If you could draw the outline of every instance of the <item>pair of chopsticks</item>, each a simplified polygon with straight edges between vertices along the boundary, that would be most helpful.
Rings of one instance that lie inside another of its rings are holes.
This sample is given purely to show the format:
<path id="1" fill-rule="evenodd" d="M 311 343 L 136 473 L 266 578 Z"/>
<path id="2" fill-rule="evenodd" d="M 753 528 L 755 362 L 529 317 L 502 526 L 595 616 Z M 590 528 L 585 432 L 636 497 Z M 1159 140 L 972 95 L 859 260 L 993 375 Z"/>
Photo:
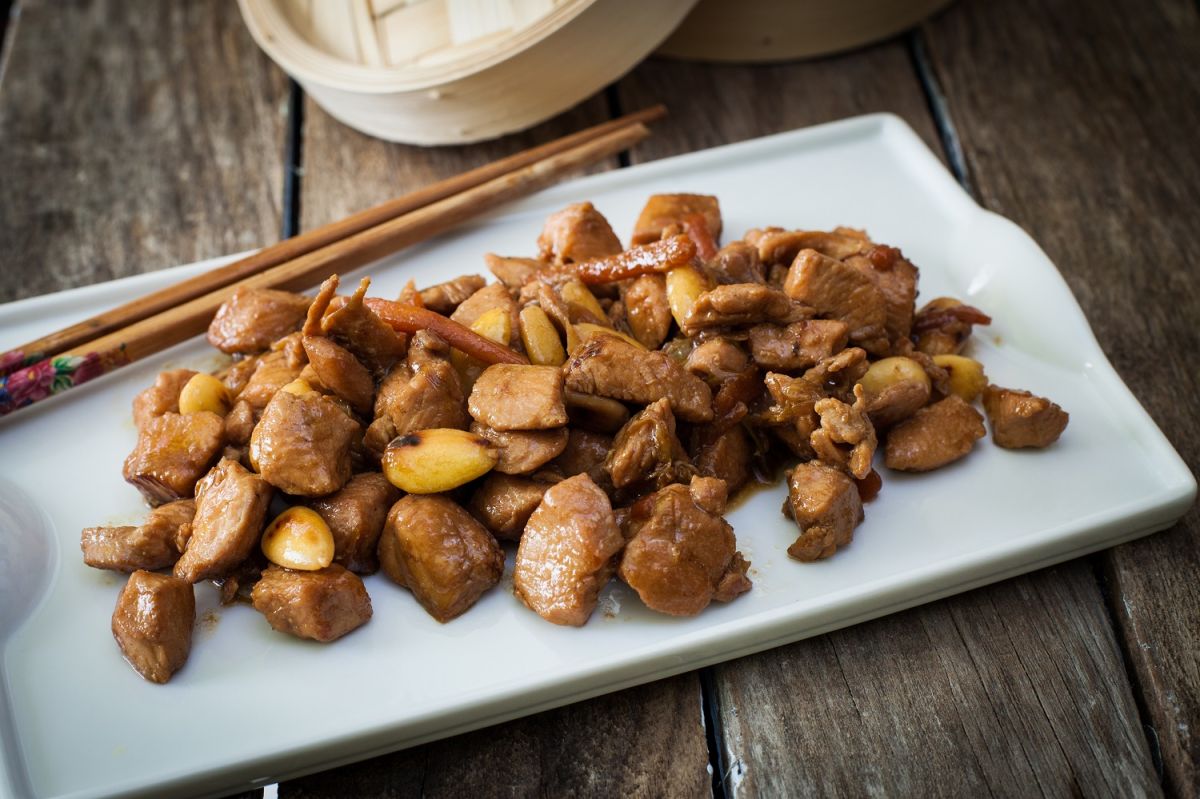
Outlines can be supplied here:
<path id="1" fill-rule="evenodd" d="M 0 354 L 0 416 L 55 395 L 204 332 L 220 305 L 239 288 L 270 288 L 295 291 L 307 289 L 333 273 L 349 271 L 431 237 L 504 202 L 536 191 L 579 169 L 633 146 L 650 134 L 645 124 L 665 116 L 665 108 L 660 105 L 597 125 L 440 182 L 266 248 L 246 258 L 202 274 Z"/>

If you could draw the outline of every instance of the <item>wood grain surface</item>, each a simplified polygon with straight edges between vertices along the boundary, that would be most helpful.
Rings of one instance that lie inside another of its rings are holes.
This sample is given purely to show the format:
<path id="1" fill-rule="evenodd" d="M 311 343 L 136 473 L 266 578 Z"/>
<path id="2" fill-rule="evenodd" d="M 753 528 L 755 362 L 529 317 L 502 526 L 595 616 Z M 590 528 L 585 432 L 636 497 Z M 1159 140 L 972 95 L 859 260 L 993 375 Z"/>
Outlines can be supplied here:
<path id="1" fill-rule="evenodd" d="M 0 93 L 0 150 L 4 173 L 0 213 L 0 302 L 235 252 L 271 242 L 278 236 L 284 143 L 286 79 L 255 46 L 236 13 L 222 0 L 147 5 L 120 0 L 62 3 L 49 0 L 23 0 L 7 35 L 11 40 Z"/>
<path id="2" fill-rule="evenodd" d="M 1096 579 L 1087 562 L 1075 562 L 1046 575 L 1027 576 L 874 623 L 725 664 L 713 674 L 723 734 L 724 791 L 749 796 L 776 796 L 795 788 L 818 795 L 956 795 L 988 791 L 1013 795 L 1072 792 L 1151 793 L 1158 790 L 1137 712 Z M 647 62 L 621 84 L 621 105 L 640 105 L 650 97 L 721 97 L 722 114 L 698 102 L 683 106 L 631 155 L 637 162 L 851 115 L 886 110 L 901 115 L 937 151 L 941 150 L 925 94 L 905 43 L 897 41 L 844 56 L 774 67 L 714 67 L 674 62 Z M 1043 640 L 1047 623 L 1054 623 L 1057 641 Z M 1071 590 L 1052 590 L 1055 580 L 1066 580 Z M 1086 718 L 1079 718 L 1079 701 L 1087 704 Z M 1018 734 L 1022 742 L 994 740 Z"/>
<path id="3" fill-rule="evenodd" d="M 331 799 L 335 797 L 357 796 L 399 799 L 404 797 L 651 796 L 701 797 L 710 794 L 710 779 L 698 680 L 694 674 L 664 680 L 449 739 L 280 784 L 279 799 Z"/>
<path id="4" fill-rule="evenodd" d="M 1200 465 L 1200 421 L 1195 398 L 1200 395 L 1200 281 L 1196 258 L 1189 245 L 1196 236 L 1200 191 L 1200 14 L 1192 0 L 1112 0 L 1102 3 L 1030 0 L 1000 5 L 973 0 L 959 4 L 925 28 L 926 42 L 982 203 L 1026 227 L 1060 268 L 1082 306 L 1107 356 L 1195 473 Z M 1103 557 L 1113 610 L 1143 708 L 1162 758 L 1166 787 L 1176 795 L 1200 794 L 1200 516 L 1194 507 L 1174 529 L 1112 550 Z"/>

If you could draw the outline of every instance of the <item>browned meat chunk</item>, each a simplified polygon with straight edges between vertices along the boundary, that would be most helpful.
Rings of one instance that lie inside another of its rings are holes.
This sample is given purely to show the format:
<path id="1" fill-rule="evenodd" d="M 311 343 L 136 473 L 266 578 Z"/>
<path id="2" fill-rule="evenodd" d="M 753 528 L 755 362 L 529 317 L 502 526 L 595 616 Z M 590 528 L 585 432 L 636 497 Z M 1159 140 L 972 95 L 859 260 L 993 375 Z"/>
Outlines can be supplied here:
<path id="1" fill-rule="evenodd" d="M 982 415 L 958 396 L 953 395 L 921 409 L 909 418 L 892 428 L 888 434 L 885 450 L 885 464 L 888 468 L 904 471 L 929 471 L 959 460 L 970 452 L 976 441 L 985 435 Z"/>
<path id="2" fill-rule="evenodd" d="M 596 481 L 598 471 L 602 472 L 604 463 L 613 444 L 613 437 L 581 429 L 571 428 L 569 433 L 568 442 L 564 450 L 550 465 L 565 477 L 586 473 Z"/>
<path id="3" fill-rule="evenodd" d="M 497 430 L 538 430 L 564 426 L 568 421 L 563 395 L 563 375 L 557 367 L 507 364 L 494 364 L 486 369 L 476 382 L 468 401 L 468 411 L 476 421 Z"/>
<path id="4" fill-rule="evenodd" d="M 334 538 L 335 550 L 334 561 L 352 571 L 361 574 L 372 574 L 378 569 L 376 548 L 389 508 L 399 499 L 400 493 L 379 471 L 354 475 L 342 489 L 331 495 L 312 500 L 309 504 L 327 523 Z"/>
<path id="5" fill-rule="evenodd" d="M 818 316 L 840 320 L 848 325 L 850 341 L 873 354 L 884 355 L 890 350 L 886 327 L 887 314 L 884 296 L 873 278 L 865 272 L 811 249 L 806 249 L 799 253 L 789 270 L 784 289 L 788 296 L 814 308 Z"/>
<path id="6" fill-rule="evenodd" d="M 686 217 L 698 213 L 704 216 L 706 226 L 714 241 L 719 240 L 722 230 L 722 218 L 717 197 L 708 195 L 690 194 L 658 194 L 650 196 L 636 221 L 631 244 L 635 246 L 657 241 L 661 238 L 663 230 L 671 225 L 678 224 Z"/>
<path id="7" fill-rule="evenodd" d="M 260 416 L 248 402 L 238 400 L 224 417 L 225 431 L 225 437 L 227 444 L 239 447 L 243 447 L 248 444 L 254 428 Z"/>
<path id="8" fill-rule="evenodd" d="M 452 348 L 438 335 L 428 330 L 421 330 L 414 334 L 410 343 L 405 365 L 408 371 L 416 373 L 432 363 L 446 363 Z M 401 368 L 398 364 L 388 375 L 389 380 Z"/>
<path id="9" fill-rule="evenodd" d="M 651 404 L 631 418 L 618 434 L 605 462 L 605 469 L 609 472 L 614 486 L 620 488 L 637 482 L 652 481 L 661 486 L 675 481 L 691 471 L 686 452 L 676 435 L 676 423 L 668 401 L 664 398 Z M 685 469 L 676 468 L 681 461 Z"/>
<path id="10" fill-rule="evenodd" d="M 415 373 L 410 373 L 407 369 L 397 368 L 391 372 L 380 387 L 375 406 L 376 420 L 369 426 L 365 439 L 367 447 L 379 454 L 393 438 L 423 429 L 444 428 L 466 429 L 471 421 L 466 410 L 463 390 L 457 373 L 448 362 L 432 360 Z"/>
<path id="11" fill-rule="evenodd" d="M 547 218 L 542 232 L 537 241 L 542 260 L 559 264 L 574 263 L 621 253 L 623 247 L 605 217 L 596 210 L 589 201 L 571 205 Z"/>
<path id="12" fill-rule="evenodd" d="M 908 338 L 912 330 L 919 272 L 916 266 L 902 256 L 900 250 L 884 245 L 874 245 L 863 254 L 847 258 L 847 264 L 861 269 L 873 277 L 884 299 L 886 312 L 885 328 L 892 344 Z"/>
<path id="13" fill-rule="evenodd" d="M 221 380 L 228 390 L 231 397 L 237 397 L 247 384 L 257 367 L 259 356 L 248 356 L 236 360 L 213 374 Z"/>
<path id="14" fill-rule="evenodd" d="M 473 494 L 467 509 L 500 540 L 518 541 L 531 515 L 540 503 L 550 484 L 525 478 L 492 472 Z"/>
<path id="15" fill-rule="evenodd" d="M 806 309 L 793 303 L 785 293 L 764 284 L 734 284 L 719 286 L 699 296 L 684 322 L 682 329 L 685 335 L 694 335 L 703 330 L 716 327 L 768 322 L 784 324 L 794 321 L 804 315 Z"/>
<path id="16" fill-rule="evenodd" d="M 643 350 L 615 336 L 601 334 L 590 337 L 565 364 L 566 385 L 569 389 L 645 405 L 665 397 L 669 400 L 673 411 L 680 418 L 689 422 L 709 421 L 713 415 L 711 390 L 703 381 L 687 372 L 668 356 L 660 352 Z"/>
<path id="17" fill-rule="evenodd" d="M 468 328 L 484 314 L 494 309 L 501 309 L 508 314 L 513 337 L 518 337 L 519 325 L 519 307 L 503 283 L 493 283 L 478 291 L 458 306 L 450 318 Z M 507 345 L 512 343 L 512 338 L 506 342 L 501 342 Z"/>
<path id="18" fill-rule="evenodd" d="M 519 290 L 547 266 L 544 262 L 535 259 L 516 257 L 504 257 L 489 253 L 484 256 L 485 264 L 495 277 L 502 283 L 511 290 Z"/>
<path id="19" fill-rule="evenodd" d="M 112 632 L 126 660 L 141 676 L 152 682 L 163 684 L 184 665 L 190 652 L 192 631 L 195 617 L 195 601 L 192 585 L 175 577 L 139 570 L 132 573 L 118 598 L 111 622 Z"/>
<path id="20" fill-rule="evenodd" d="M 847 235 L 848 231 L 835 232 L 794 230 L 786 231 L 778 228 L 748 231 L 745 237 L 747 242 L 757 246 L 760 259 L 764 264 L 787 264 L 793 261 L 802 250 L 809 249 L 834 259 L 844 259 L 864 252 L 871 247 L 870 241 L 857 235 Z"/>
<path id="21" fill-rule="evenodd" d="M 752 360 L 765 369 L 784 371 L 796 371 L 809 368 L 845 348 L 848 343 L 849 328 L 845 323 L 837 320 L 812 319 L 798 321 L 786 326 L 766 324 L 753 327 L 749 332 L 749 343 Z"/>
<path id="22" fill-rule="evenodd" d="M 623 291 L 623 300 L 627 323 L 632 334 L 639 342 L 649 349 L 656 349 L 663 343 L 671 327 L 672 316 L 667 296 L 664 277 L 658 273 L 640 276 L 630 281 Z"/>
<path id="23" fill-rule="evenodd" d="M 483 593 L 498 583 L 504 567 L 504 556 L 495 539 L 478 521 L 451 500 L 439 495 L 408 495 L 395 504 L 390 511 L 379 543 L 378 554 L 383 571 L 395 582 L 408 589 L 431 616 L 440 622 L 447 622 L 468 610 Z"/>
<path id="24" fill-rule="evenodd" d="M 135 527 L 131 526 L 86 528 L 81 533 L 81 547 L 85 563 L 90 567 L 127 572 L 142 569 L 150 571 L 171 567 L 180 556 L 174 541 L 180 527 L 191 522 L 195 511 L 195 501 L 187 499 L 166 504 L 154 509 L 142 525 Z"/>
<path id="25" fill-rule="evenodd" d="M 624 540 L 617 526 L 608 497 L 587 475 L 581 474 L 552 486 L 530 518 L 519 545 L 514 572 L 514 594 L 539 616 L 555 624 L 583 626 L 597 605 L 599 592 L 611 577 L 615 566 L 614 559 L 624 545 Z"/>
<path id="26" fill-rule="evenodd" d="M 687 370 L 702 378 L 711 386 L 715 386 L 745 371 L 749 364 L 746 354 L 734 343 L 727 339 L 719 337 L 707 340 L 695 347 L 688 356 L 686 363 Z"/>
<path id="27" fill-rule="evenodd" d="M 266 351 L 273 342 L 298 329 L 304 321 L 311 300 L 301 295 L 269 289 L 255 289 L 239 288 L 220 306 L 209 327 L 207 337 L 210 344 L 226 353 L 254 353 Z"/>
<path id="28" fill-rule="evenodd" d="M 321 642 L 333 641 L 365 624 L 372 616 L 371 601 L 361 578 L 337 564 L 315 571 L 294 571 L 273 565 L 264 571 L 251 592 L 253 607 L 264 615 L 273 630 Z"/>
<path id="29" fill-rule="evenodd" d="M 157 376 L 154 385 L 140 392 L 133 400 L 133 418 L 135 426 L 140 430 L 152 419 L 167 413 L 179 413 L 179 395 L 186 383 L 197 373 L 189 369 L 176 369 L 162 372 Z"/>
<path id="30" fill-rule="evenodd" d="M 224 423 L 221 416 L 206 411 L 187 414 L 169 413 L 148 420 L 140 430 L 136 447 L 124 461 L 123 474 L 125 480 L 134 485 L 152 506 L 192 496 L 196 483 L 216 460 L 224 447 Z"/>
<path id="31" fill-rule="evenodd" d="M 718 478 L 724 481 L 730 494 L 734 494 L 752 478 L 751 460 L 753 453 L 753 447 L 748 435 L 740 425 L 736 425 L 719 434 L 715 439 L 705 444 L 698 449 L 693 460 L 695 467 L 701 475 Z"/>
<path id="32" fill-rule="evenodd" d="M 850 543 L 855 528 L 864 518 L 860 496 L 853 480 L 843 472 L 818 462 L 798 464 L 788 475 L 789 495 L 783 511 L 795 520 L 802 533 L 788 549 L 788 554 L 797 560 L 808 562 L 829 557 L 839 548 Z"/>
<path id="33" fill-rule="evenodd" d="M 1069 416 L 1061 407 L 1047 399 L 1022 390 L 1009 389 L 989 384 L 983 392 L 982 400 L 992 431 L 993 439 L 997 445 L 1007 448 L 1044 448 L 1057 441 L 1068 424 Z"/>
<path id="34" fill-rule="evenodd" d="M 309 360 L 309 364 L 321 386 L 347 402 L 358 413 L 364 415 L 371 413 L 374 396 L 374 381 L 369 371 L 347 350 L 325 337 L 304 336 L 303 346 Z"/>
<path id="35" fill-rule="evenodd" d="M 421 290 L 419 295 L 423 307 L 443 315 L 449 315 L 464 301 L 486 285 L 486 280 L 480 275 L 463 275 L 452 280 Z"/>
<path id="36" fill-rule="evenodd" d="M 532 473 L 560 454 L 568 443 L 568 431 L 565 427 L 543 430 L 499 431 L 476 422 L 472 424 L 471 431 L 492 443 L 498 452 L 499 458 L 494 468 L 498 472 L 512 475 Z"/>
<path id="37" fill-rule="evenodd" d="M 716 255 L 705 267 L 718 284 L 732 284 L 765 283 L 766 275 L 756 248 L 742 241 L 735 241 L 721 248 Z"/>
<path id="38" fill-rule="evenodd" d="M 251 552 L 259 539 L 272 493 L 271 487 L 258 475 L 250 472 L 234 461 L 222 460 L 197 486 L 196 509 L 192 523 L 182 530 L 190 531 L 185 550 L 174 566 L 175 575 L 192 583 L 225 576 L 233 571 Z"/>
<path id="39" fill-rule="evenodd" d="M 975 324 L 990 325 L 991 318 L 978 309 L 962 303 L 957 299 L 942 297 L 930 301 L 917 312 L 913 320 L 912 331 L 917 340 L 917 350 L 928 355 L 955 354 L 962 352 Z"/>
<path id="40" fill-rule="evenodd" d="M 866 403 L 861 386 L 854 386 L 855 400 L 853 406 L 834 398 L 823 399 L 814 403 L 814 411 L 819 415 L 821 427 L 811 434 L 810 443 L 818 458 L 829 465 L 844 469 L 857 479 L 865 479 L 871 471 L 871 462 L 877 445 L 876 434 L 866 410 Z"/>
<path id="41" fill-rule="evenodd" d="M 396 332 L 362 303 L 370 281 L 364 278 L 352 296 L 340 308 L 323 316 L 320 323 L 321 332 L 334 339 L 352 352 L 373 374 L 380 375 L 386 374 L 389 368 L 404 357 L 406 350 L 406 339 L 404 335 Z M 315 335 L 315 331 L 309 330 L 306 325 L 305 334 Z M 325 290 L 330 281 L 326 280 L 321 289 Z M 336 279 L 332 278 L 334 290 L 337 285 Z"/>
<path id="42" fill-rule="evenodd" d="M 245 386 L 237 396 L 238 403 L 247 403 L 255 412 L 261 412 L 280 388 L 296 379 L 301 373 L 302 366 L 292 363 L 288 353 L 282 349 L 267 353 L 257 360 L 255 369 Z"/>
<path id="43" fill-rule="evenodd" d="M 637 510 L 629 517 L 629 537 L 619 568 L 620 578 L 633 588 L 648 607 L 669 615 L 692 616 L 701 612 L 713 599 L 728 601 L 749 590 L 752 584 L 746 575 L 749 564 L 738 551 L 733 529 L 721 516 L 725 509 L 726 489 L 722 481 L 708 477 L 694 477 L 690 487 L 678 484 L 665 487 L 650 498 L 647 517 L 641 518 Z"/>
<path id="44" fill-rule="evenodd" d="M 351 447 L 361 432 L 359 424 L 334 402 L 315 392 L 303 395 L 282 391 L 277 393 L 265 410 L 251 437 L 249 454 L 251 463 L 267 482 L 288 494 L 307 496 L 320 496 L 339 490 L 350 477 L 352 468 Z"/>

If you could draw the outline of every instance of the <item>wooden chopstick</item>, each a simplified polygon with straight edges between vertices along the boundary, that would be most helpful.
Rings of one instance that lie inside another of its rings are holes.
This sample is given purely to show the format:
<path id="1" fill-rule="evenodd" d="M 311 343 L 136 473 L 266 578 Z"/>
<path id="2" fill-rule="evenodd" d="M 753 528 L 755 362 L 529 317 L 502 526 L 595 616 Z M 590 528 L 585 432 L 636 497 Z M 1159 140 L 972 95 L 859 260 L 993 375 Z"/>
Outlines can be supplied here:
<path id="1" fill-rule="evenodd" d="M 57 394 L 204 332 L 219 306 L 239 288 L 306 289 L 331 274 L 352 270 L 439 233 L 500 204 L 553 183 L 566 174 L 629 148 L 649 135 L 649 129 L 640 122 L 625 125 L 453 195 L 395 217 L 231 284 L 221 287 L 64 352 L 0 377 L 0 416 Z"/>
<path id="2" fill-rule="evenodd" d="M 666 112 L 665 106 L 657 105 L 557 139 L 428 186 L 265 248 L 245 258 L 142 297 L 0 354 L 0 376 L 5 375 L 218 289 L 438 201 L 458 194 L 489 181 L 623 128 L 660 119 Z"/>

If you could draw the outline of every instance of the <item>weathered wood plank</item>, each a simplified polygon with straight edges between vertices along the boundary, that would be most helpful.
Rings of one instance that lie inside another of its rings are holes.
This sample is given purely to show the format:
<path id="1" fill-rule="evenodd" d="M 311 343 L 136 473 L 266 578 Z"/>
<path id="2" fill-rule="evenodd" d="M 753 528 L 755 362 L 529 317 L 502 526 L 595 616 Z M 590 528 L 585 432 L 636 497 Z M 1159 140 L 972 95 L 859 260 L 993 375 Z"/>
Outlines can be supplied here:
<path id="1" fill-rule="evenodd" d="M 728 757 L 728 784 L 738 795 L 937 796 L 1012 795 L 1146 795 L 1158 792 L 1105 610 L 1097 594 L 1094 576 L 1084 563 L 1077 562 L 716 668 Z"/>
<path id="2" fill-rule="evenodd" d="M 162 5 L 151 2 L 64 3 L 28 0 L 10 27 L 11 44 L 0 90 L 0 158 L 5 168 L 0 196 L 0 302 L 251 248 L 278 238 L 286 79 L 256 48 L 237 15 L 221 0 Z"/>
<path id="3" fill-rule="evenodd" d="M 1130 689 L 1097 583 L 1088 563 L 1082 561 L 718 667 L 714 673 L 729 791 L 747 795 L 942 795 L 1064 793 L 1154 793 L 1158 791 Z M 658 135 L 633 151 L 634 160 L 663 156 L 859 113 L 890 109 L 904 118 L 936 149 L 940 149 L 923 92 L 905 45 L 895 42 L 838 58 L 765 68 L 700 66 L 663 62 L 646 63 L 621 84 L 622 102 L 637 105 L 648 96 L 720 97 L 720 114 L 704 103 L 678 104 Z"/>
<path id="4" fill-rule="evenodd" d="M 573 109 L 528 131 L 475 145 L 429 148 L 390 143 L 364 135 L 334 120 L 310 99 L 306 98 L 301 188 L 301 229 L 306 230 L 428 184 L 606 120 L 610 117 L 603 96 L 596 95 Z M 603 171 L 617 166 L 615 158 L 610 163 L 597 165 L 590 171 Z"/>
<path id="5" fill-rule="evenodd" d="M 1200 208 L 1200 78 L 1200 14 L 1191 0 L 1089 3 L 1025 1 L 1013 3 L 964 2 L 926 28 L 928 47 L 983 203 L 1027 228 L 1064 273 L 1113 364 L 1195 472 L 1200 464 L 1200 422 L 1193 399 L 1200 393 L 1200 284 L 1191 247 Z M 1200 793 L 1200 535 L 1200 516 L 1194 508 L 1174 530 L 1109 551 L 1104 558 L 1114 612 L 1142 701 L 1160 747 L 1168 790 L 1180 795 Z"/>
<path id="6" fill-rule="evenodd" d="M 904 118 L 937 154 L 941 152 L 938 136 L 906 48 L 897 42 L 844 55 L 797 64 L 741 66 L 699 64 L 662 59 L 647 60 L 619 83 L 619 96 L 623 111 L 663 101 L 671 114 L 656 126 L 656 135 L 639 144 L 631 154 L 634 164 L 865 113 L 892 112 Z"/>
<path id="7" fill-rule="evenodd" d="M 390 799 L 416 797 L 503 796 L 663 796 L 696 797 L 708 795 L 711 787 L 698 681 L 694 674 L 661 681 L 453 738 L 279 784 L 279 799 L 319 799 L 349 796 L 368 796 Z"/>
<path id="8" fill-rule="evenodd" d="M 309 798 L 353 795 L 390 797 L 484 795 L 656 795 L 665 783 L 686 797 L 709 793 L 710 782 L 698 678 L 686 675 L 279 785 L 280 797 Z M 401 193 L 608 118 L 607 103 L 599 95 L 571 111 L 528 132 L 479 145 L 431 149 L 385 143 L 345 128 L 308 100 L 306 109 L 301 206 L 302 228 L 317 225 Z M 592 171 L 616 168 L 616 158 Z M 530 231 L 531 249 L 537 231 Z"/>

